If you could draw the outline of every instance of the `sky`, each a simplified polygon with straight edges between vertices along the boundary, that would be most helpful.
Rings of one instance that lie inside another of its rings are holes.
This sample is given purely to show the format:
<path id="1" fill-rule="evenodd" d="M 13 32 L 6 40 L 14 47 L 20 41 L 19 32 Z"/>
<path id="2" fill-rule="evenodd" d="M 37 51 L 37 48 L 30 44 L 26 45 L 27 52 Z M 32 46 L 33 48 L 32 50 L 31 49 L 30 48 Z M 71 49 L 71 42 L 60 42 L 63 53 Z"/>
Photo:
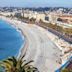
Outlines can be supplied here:
<path id="1" fill-rule="evenodd" d="M 22 7 L 72 7 L 72 0 L 0 0 L 0 6 L 2 7 L 7 6 L 11 7 L 9 6 Z"/>

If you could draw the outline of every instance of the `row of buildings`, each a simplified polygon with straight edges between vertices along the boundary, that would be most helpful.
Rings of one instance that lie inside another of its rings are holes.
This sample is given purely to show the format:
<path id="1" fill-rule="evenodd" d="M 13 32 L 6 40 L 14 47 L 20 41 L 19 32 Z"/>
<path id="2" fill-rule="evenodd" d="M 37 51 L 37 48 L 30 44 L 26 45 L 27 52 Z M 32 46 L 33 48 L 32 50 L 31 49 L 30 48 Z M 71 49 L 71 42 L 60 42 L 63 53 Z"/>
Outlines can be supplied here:
<path id="1" fill-rule="evenodd" d="M 50 12 L 48 11 L 44 12 L 40 12 L 28 10 L 19 10 L 17 11 L 10 12 L 4 11 L 5 12 L 0 12 L 1 15 L 8 16 L 20 16 L 31 19 L 32 18 L 36 19 L 37 22 L 41 20 L 46 23 L 49 23 L 56 24 L 60 25 L 64 27 L 72 27 L 72 15 L 67 13 L 63 13 L 60 11 L 56 11 Z"/>

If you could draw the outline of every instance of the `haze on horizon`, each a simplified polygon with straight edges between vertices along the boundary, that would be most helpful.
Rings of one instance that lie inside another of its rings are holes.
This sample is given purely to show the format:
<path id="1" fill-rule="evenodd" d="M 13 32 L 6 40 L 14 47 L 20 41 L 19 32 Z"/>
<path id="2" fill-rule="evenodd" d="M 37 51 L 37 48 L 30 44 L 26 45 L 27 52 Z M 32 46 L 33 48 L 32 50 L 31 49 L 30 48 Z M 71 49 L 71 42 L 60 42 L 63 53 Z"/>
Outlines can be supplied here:
<path id="1" fill-rule="evenodd" d="M 0 6 L 2 7 L 6 6 L 11 7 L 9 6 L 18 7 L 72 7 L 72 0 L 0 0 Z"/>

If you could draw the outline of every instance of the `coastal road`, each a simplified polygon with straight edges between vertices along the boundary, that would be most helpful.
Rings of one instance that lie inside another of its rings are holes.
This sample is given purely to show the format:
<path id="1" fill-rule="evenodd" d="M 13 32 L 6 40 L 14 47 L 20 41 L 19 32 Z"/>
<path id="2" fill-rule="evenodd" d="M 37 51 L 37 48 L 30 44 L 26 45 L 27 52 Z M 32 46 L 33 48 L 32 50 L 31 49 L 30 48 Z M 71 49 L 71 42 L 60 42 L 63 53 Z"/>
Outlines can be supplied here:
<path id="1" fill-rule="evenodd" d="M 14 24 L 17 28 L 21 30 L 23 35 L 24 35 L 26 39 L 26 43 L 24 47 L 24 49 L 23 47 L 21 51 L 21 55 L 23 55 L 26 48 L 27 50 L 26 51 L 26 55 L 24 59 L 28 60 L 26 61 L 33 60 L 34 60 L 34 61 L 33 65 L 37 67 L 38 68 L 40 72 L 54 72 L 56 69 L 60 67 L 60 64 L 59 63 L 61 62 L 60 55 L 62 54 L 58 47 L 51 41 L 48 35 L 49 35 L 49 32 L 46 30 L 36 25 L 27 24 L 20 21 L 14 20 L 9 20 L 9 19 L 7 20 Z"/>

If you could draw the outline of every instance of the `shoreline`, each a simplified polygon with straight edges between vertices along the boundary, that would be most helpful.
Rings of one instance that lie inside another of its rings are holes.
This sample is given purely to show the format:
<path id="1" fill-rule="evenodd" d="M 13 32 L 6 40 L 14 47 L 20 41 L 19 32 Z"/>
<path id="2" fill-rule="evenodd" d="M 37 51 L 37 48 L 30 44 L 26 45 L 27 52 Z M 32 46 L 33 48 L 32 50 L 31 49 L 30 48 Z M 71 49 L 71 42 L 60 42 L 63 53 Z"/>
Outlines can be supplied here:
<path id="1" fill-rule="evenodd" d="M 3 17 L 4 16 L 1 17 L 0 15 L 0 19 L 1 19 L 9 23 L 9 25 L 10 25 L 15 29 L 16 29 L 17 32 L 19 32 L 23 41 L 23 42 L 20 48 L 19 47 L 19 51 L 15 54 L 17 55 L 15 55 L 18 59 L 21 55 L 22 50 L 26 53 L 26 49 L 27 49 L 26 46 L 28 43 L 27 39 L 25 35 L 22 30 L 15 25 L 17 23 L 13 23 L 11 20 L 11 19 Z M 24 50 L 25 50 L 25 51 L 24 51 Z"/>

